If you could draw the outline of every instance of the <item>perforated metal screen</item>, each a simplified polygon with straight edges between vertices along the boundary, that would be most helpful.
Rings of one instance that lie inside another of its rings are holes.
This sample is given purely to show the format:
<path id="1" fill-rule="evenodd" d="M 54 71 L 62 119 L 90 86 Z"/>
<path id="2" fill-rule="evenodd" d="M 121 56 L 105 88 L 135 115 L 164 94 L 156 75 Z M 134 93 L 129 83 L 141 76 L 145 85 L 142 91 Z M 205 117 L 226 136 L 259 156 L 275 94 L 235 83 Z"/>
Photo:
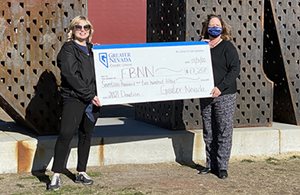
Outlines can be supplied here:
<path id="1" fill-rule="evenodd" d="M 239 0 L 235 1 L 229 0 L 223 0 L 203 1 L 199 0 L 181 1 L 164 1 L 148 1 L 148 12 L 153 13 L 148 15 L 148 22 L 152 25 L 148 25 L 148 41 L 179 41 L 183 40 L 190 41 L 199 40 L 199 35 L 202 27 L 202 23 L 206 18 L 208 14 L 214 13 L 222 16 L 223 19 L 233 27 L 233 41 L 237 48 L 241 61 L 241 74 L 237 81 L 238 85 L 238 90 L 237 103 L 234 123 L 235 127 L 254 126 L 270 126 L 272 122 L 272 115 L 273 89 L 272 82 L 268 80 L 262 70 L 263 56 L 263 21 L 264 1 L 260 0 Z M 136 115 L 139 119 L 165 127 L 176 129 L 189 129 L 202 128 L 199 101 L 198 99 L 167 102 L 140 104 L 136 106 Z M 177 34 L 172 32 L 179 32 Z"/>
<path id="2" fill-rule="evenodd" d="M 274 16 L 265 24 L 268 25 L 269 30 L 266 31 L 265 41 L 266 49 L 265 65 L 264 66 L 269 76 L 275 83 L 274 114 L 274 120 L 282 122 L 300 125 L 300 111 L 299 107 L 300 97 L 300 32 L 300 0 L 267 0 L 268 9 L 266 11 L 266 15 Z"/>
<path id="3" fill-rule="evenodd" d="M 238 81 L 238 96 L 235 117 L 235 127 L 254 126 L 270 126 L 273 118 L 273 86 L 271 81 L 267 79 L 262 68 L 274 82 L 274 120 L 300 125 L 299 95 L 300 81 L 299 55 L 300 45 L 300 0 L 213 0 L 209 1 L 199 0 L 176 1 L 160 0 L 147 0 L 147 42 L 179 41 L 197 41 L 201 30 L 201 24 L 208 14 L 213 13 L 220 14 L 226 22 L 232 25 L 233 41 L 237 48 L 241 61 L 241 73 Z M 56 55 L 65 39 L 65 31 L 70 21 L 74 16 L 87 13 L 87 0 L 21 0 L 2 0 L 0 6 L 0 23 L 3 28 L 0 34 L 1 41 L 0 48 L 0 105 L 14 120 L 33 129 L 39 134 L 51 134 L 57 131 L 60 112 L 58 89 L 60 83 L 59 70 L 56 65 Z M 156 125 L 173 129 L 193 129 L 202 128 L 200 108 L 198 99 L 173 101 L 136 104 L 136 118 Z"/>
<path id="4" fill-rule="evenodd" d="M 2 0 L 0 6 L 0 22 L 2 29 L 0 35 L 1 39 L 0 50 L 0 100 L 1 106 L 14 120 L 27 126 L 33 129 L 40 134 L 48 134 L 57 132 L 60 109 L 58 97 L 58 86 L 60 81 L 59 74 L 59 70 L 56 64 L 56 55 L 65 39 L 66 29 L 71 19 L 77 15 L 82 14 L 86 14 L 86 0 L 70 0 L 66 1 L 62 0 L 17 0 Z"/>

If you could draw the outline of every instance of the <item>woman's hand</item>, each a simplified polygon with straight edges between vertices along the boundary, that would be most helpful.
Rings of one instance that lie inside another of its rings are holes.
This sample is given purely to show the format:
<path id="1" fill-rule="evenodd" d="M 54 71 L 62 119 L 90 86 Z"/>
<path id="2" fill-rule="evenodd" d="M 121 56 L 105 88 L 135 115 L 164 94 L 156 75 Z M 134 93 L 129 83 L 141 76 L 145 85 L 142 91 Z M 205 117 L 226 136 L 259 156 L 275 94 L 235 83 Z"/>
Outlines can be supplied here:
<path id="1" fill-rule="evenodd" d="M 211 92 L 212 96 L 213 97 L 217 97 L 221 95 L 221 91 L 216 87 L 214 87 Z"/>
<path id="2" fill-rule="evenodd" d="M 98 97 L 99 96 L 95 96 L 92 100 L 93 101 L 91 101 L 93 105 L 100 107 L 101 105 L 101 103 Z"/>

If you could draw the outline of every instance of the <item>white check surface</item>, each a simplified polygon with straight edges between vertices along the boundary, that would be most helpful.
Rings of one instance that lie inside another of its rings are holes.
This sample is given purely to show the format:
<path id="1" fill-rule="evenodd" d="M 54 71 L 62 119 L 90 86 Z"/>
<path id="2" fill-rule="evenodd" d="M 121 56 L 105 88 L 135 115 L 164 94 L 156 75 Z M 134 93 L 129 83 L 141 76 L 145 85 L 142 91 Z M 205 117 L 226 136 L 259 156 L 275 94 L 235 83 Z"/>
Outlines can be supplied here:
<path id="1" fill-rule="evenodd" d="M 201 42 L 168 42 L 164 43 L 156 43 L 117 45 L 95 45 L 93 49 L 96 75 L 97 92 L 102 105 L 108 105 L 132 103 L 160 101 L 197 98 L 204 97 L 211 97 L 210 92 L 214 86 L 211 62 L 210 49 L 207 43 Z"/>

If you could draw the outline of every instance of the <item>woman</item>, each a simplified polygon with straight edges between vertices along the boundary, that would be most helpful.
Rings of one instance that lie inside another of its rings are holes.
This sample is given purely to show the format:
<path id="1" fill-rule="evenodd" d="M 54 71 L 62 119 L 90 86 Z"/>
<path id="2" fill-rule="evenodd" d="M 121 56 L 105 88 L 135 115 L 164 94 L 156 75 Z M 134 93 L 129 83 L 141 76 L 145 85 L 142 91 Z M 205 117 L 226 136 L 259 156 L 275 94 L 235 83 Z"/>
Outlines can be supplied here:
<path id="1" fill-rule="evenodd" d="M 240 69 L 240 63 L 238 54 L 236 49 L 230 41 L 231 37 L 229 26 L 224 22 L 220 16 L 214 15 L 209 15 L 207 20 L 203 23 L 203 27 L 201 35 L 203 39 L 207 41 L 211 49 L 211 54 L 214 77 L 214 82 L 215 86 L 211 92 L 212 98 L 201 98 L 200 103 L 203 125 L 203 136 L 206 147 L 206 167 L 198 172 L 201 174 L 206 174 L 211 172 L 217 175 L 219 178 L 224 179 L 228 177 L 228 164 L 231 150 L 232 142 L 233 122 L 234 112 L 236 104 L 236 95 L 237 87 L 236 80 L 239 75 Z"/>
<path id="2" fill-rule="evenodd" d="M 55 190 L 59 189 L 61 185 L 60 174 L 64 171 L 69 151 L 70 142 L 78 129 L 78 158 L 77 169 L 78 173 L 76 176 L 75 182 L 89 185 L 93 184 L 93 180 L 86 174 L 86 167 L 89 154 L 92 132 L 94 128 L 100 105 L 100 101 L 96 94 L 95 73 L 93 59 L 93 54 L 91 50 L 92 45 L 90 42 L 93 31 L 92 25 L 86 17 L 82 16 L 77 16 L 70 23 L 67 34 L 68 38 L 62 47 L 57 57 L 57 62 L 61 72 L 61 92 L 63 100 L 63 105 L 61 122 L 61 126 L 58 138 L 56 142 L 54 154 L 54 160 L 52 170 L 54 173 L 51 182 L 48 186 L 48 190 Z"/>

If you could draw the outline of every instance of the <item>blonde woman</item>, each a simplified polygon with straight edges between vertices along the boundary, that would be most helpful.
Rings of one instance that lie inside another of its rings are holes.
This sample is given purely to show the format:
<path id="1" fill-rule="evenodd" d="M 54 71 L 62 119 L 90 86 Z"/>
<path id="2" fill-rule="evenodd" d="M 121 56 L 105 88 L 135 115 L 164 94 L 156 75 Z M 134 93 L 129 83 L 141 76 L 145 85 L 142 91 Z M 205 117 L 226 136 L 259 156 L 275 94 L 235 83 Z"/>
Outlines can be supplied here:
<path id="1" fill-rule="evenodd" d="M 75 182 L 89 185 L 93 184 L 93 180 L 86 174 L 86 168 L 89 154 L 92 132 L 94 128 L 99 111 L 100 101 L 96 94 L 95 73 L 93 59 L 93 54 L 91 50 L 92 45 L 90 42 L 93 32 L 93 26 L 85 16 L 76 16 L 71 22 L 68 29 L 67 40 L 62 47 L 57 57 L 57 64 L 61 71 L 61 93 L 63 101 L 61 124 L 59 135 L 56 142 L 54 154 L 54 160 L 52 170 L 54 173 L 48 188 L 50 190 L 57 190 L 60 188 L 61 184 L 60 174 L 65 170 L 70 144 L 70 143 L 74 135 L 78 130 L 78 153 L 77 172 Z"/>

